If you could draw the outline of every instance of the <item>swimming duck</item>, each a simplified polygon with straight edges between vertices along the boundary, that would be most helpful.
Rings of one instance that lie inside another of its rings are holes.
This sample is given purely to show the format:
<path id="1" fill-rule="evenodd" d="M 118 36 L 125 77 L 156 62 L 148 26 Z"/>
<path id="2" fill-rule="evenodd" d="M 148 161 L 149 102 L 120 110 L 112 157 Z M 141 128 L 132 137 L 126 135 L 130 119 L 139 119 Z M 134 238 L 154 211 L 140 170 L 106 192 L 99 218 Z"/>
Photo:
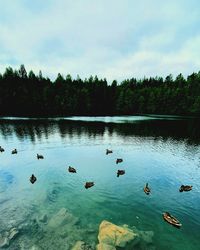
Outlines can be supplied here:
<path id="1" fill-rule="evenodd" d="M 125 174 L 125 170 L 118 170 L 117 175 L 118 178 L 119 176 L 120 175 L 124 175 Z"/>
<path id="2" fill-rule="evenodd" d="M 30 178 L 30 182 L 33 184 L 36 182 L 37 178 L 32 174 Z"/>
<path id="3" fill-rule="evenodd" d="M 93 185 L 94 187 L 94 182 L 86 182 L 85 185 L 86 190 L 87 189 L 92 187 Z"/>
<path id="4" fill-rule="evenodd" d="M 170 224 L 178 228 L 180 228 L 182 225 L 176 218 L 171 215 L 169 214 L 171 213 L 166 212 L 164 214 L 163 212 L 163 217 L 165 221 L 166 221 Z"/>
<path id="5" fill-rule="evenodd" d="M 0 152 L 4 152 L 5 151 L 0 145 Z"/>
<path id="6" fill-rule="evenodd" d="M 116 164 L 123 162 L 123 159 L 122 158 L 118 158 L 117 157 Z"/>
<path id="7" fill-rule="evenodd" d="M 39 160 L 40 159 L 44 159 L 44 156 L 42 155 L 37 154 L 37 159 Z"/>
<path id="8" fill-rule="evenodd" d="M 69 165 L 68 171 L 71 173 L 76 173 L 76 169 L 70 166 Z"/>
<path id="9" fill-rule="evenodd" d="M 148 183 L 146 183 L 146 186 L 144 188 L 144 192 L 148 195 L 149 195 L 151 191 L 149 187 L 148 188 Z"/>
<path id="10" fill-rule="evenodd" d="M 13 149 L 11 153 L 13 154 L 17 154 L 17 149 L 14 149 L 14 151 Z"/>
<path id="11" fill-rule="evenodd" d="M 193 186 L 185 185 L 181 185 L 180 189 L 179 190 L 180 192 L 187 191 L 191 191 Z"/>
<path id="12" fill-rule="evenodd" d="M 111 153 L 113 153 L 113 151 L 112 150 L 106 149 L 106 155 L 107 155 Z"/>

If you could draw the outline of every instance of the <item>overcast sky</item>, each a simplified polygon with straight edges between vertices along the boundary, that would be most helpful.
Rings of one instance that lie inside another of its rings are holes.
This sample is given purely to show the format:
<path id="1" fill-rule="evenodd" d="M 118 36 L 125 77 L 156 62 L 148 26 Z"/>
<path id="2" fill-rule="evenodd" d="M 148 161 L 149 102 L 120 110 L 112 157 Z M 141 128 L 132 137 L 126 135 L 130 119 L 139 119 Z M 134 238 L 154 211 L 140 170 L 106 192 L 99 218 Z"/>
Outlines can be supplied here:
<path id="1" fill-rule="evenodd" d="M 64 76 L 69 73 L 74 77 L 78 75 L 83 78 L 95 75 L 102 78 L 106 77 L 110 81 L 114 79 L 120 80 L 133 77 L 141 78 L 156 75 L 165 76 L 171 73 L 175 76 L 181 72 L 186 75 L 200 70 L 200 0 L 194 0 L 121 0 L 0 0 L 0 69 L 2 73 L 7 66 L 18 68 L 23 63 L 28 70 L 33 69 L 37 74 L 40 68 L 44 75 L 54 78 L 60 71 Z"/>

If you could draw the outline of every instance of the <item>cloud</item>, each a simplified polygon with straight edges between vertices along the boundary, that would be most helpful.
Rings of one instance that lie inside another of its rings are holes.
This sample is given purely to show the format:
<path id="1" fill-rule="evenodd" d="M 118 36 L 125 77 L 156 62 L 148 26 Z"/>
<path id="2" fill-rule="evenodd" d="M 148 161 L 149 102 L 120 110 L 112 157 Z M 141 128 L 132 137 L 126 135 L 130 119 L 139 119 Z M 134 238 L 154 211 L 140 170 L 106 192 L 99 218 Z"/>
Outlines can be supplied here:
<path id="1" fill-rule="evenodd" d="M 198 54 L 199 48 L 199 19 L 198 10 L 200 5 L 197 0 L 186 1 L 180 0 L 163 2 L 154 0 L 150 1 L 120 0 L 101 1 L 83 0 L 69 1 L 59 0 L 38 1 L 19 0 L 13 1 L 9 0 L 5 1 L 0 1 L 1 6 L 0 13 L 0 68 L 1 72 L 8 66 L 19 67 L 23 62 L 28 70 L 32 69 L 37 72 L 41 69 L 43 74 L 54 78 L 59 72 L 65 75 L 69 73 L 76 77 L 77 73 L 84 78 L 93 75 L 106 78 L 110 81 L 114 79 L 121 80 L 125 78 L 161 75 L 165 76 L 170 73 L 176 74 L 180 72 L 187 74 L 200 69 Z"/>
<path id="2" fill-rule="evenodd" d="M 161 49 L 161 51 L 149 49 L 154 47 L 153 42 L 154 39 L 150 41 L 150 45 L 145 49 L 143 45 L 141 50 L 126 57 L 122 59 L 117 61 L 113 66 L 105 71 L 104 74 L 109 79 L 115 78 L 123 80 L 124 76 L 130 77 L 139 77 L 141 78 L 145 76 L 166 76 L 171 73 L 175 76 L 180 73 L 182 73 L 186 76 L 190 74 L 195 71 L 196 72 L 200 70 L 200 62 L 199 58 L 200 50 L 199 43 L 200 45 L 200 36 L 188 40 L 180 46 L 179 50 L 163 53 Z M 155 40 L 155 44 L 157 44 L 158 40 Z"/>

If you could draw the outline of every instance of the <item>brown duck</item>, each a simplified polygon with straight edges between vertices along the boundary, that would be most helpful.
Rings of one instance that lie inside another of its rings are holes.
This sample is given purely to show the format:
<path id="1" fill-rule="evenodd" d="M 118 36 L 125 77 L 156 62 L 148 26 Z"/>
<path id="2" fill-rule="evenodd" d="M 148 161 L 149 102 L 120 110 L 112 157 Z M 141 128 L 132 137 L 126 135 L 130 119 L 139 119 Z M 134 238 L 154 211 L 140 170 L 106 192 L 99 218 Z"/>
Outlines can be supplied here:
<path id="1" fill-rule="evenodd" d="M 68 172 L 72 173 L 76 173 L 76 169 L 70 166 L 69 165 Z"/>
<path id="2" fill-rule="evenodd" d="M 87 189 L 92 187 L 93 185 L 94 187 L 94 182 L 86 182 L 85 185 L 86 190 Z"/>
<path id="3" fill-rule="evenodd" d="M 123 162 L 123 159 L 122 158 L 118 158 L 117 157 L 116 164 Z"/>
<path id="4" fill-rule="evenodd" d="M 44 156 L 42 155 L 37 154 L 37 159 L 39 160 L 40 159 L 44 159 Z"/>
<path id="5" fill-rule="evenodd" d="M 108 149 L 106 149 L 106 155 L 113 153 L 113 151 Z"/>
<path id="6" fill-rule="evenodd" d="M 36 182 L 37 178 L 32 174 L 30 178 L 30 182 L 33 184 Z"/>
<path id="7" fill-rule="evenodd" d="M 151 191 L 149 187 L 148 188 L 148 183 L 146 183 L 146 186 L 144 188 L 144 192 L 148 195 L 149 195 Z"/>
<path id="8" fill-rule="evenodd" d="M 3 149 L 0 145 L 0 152 L 4 152 L 5 151 L 4 148 Z"/>
<path id="9" fill-rule="evenodd" d="M 120 175 L 124 175 L 125 174 L 125 170 L 118 170 L 117 175 L 118 178 Z"/>
<path id="10" fill-rule="evenodd" d="M 17 154 L 17 149 L 14 149 L 14 151 L 13 149 L 11 153 L 13 154 Z"/>
<path id="11" fill-rule="evenodd" d="M 181 185 L 180 189 L 179 190 L 180 192 L 187 191 L 185 192 L 190 191 L 191 191 L 193 186 L 185 185 Z"/>

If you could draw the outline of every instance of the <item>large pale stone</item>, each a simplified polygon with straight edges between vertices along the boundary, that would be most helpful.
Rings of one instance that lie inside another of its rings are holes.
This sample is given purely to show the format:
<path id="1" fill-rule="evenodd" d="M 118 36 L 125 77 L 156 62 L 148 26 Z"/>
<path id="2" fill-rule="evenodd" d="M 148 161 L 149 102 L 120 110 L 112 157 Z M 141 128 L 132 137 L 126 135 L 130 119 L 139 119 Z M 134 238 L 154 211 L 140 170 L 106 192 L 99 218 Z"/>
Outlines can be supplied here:
<path id="1" fill-rule="evenodd" d="M 107 244 L 101 243 L 99 245 L 98 243 L 96 250 L 115 250 L 117 249 L 113 246 Z"/>
<path id="2" fill-rule="evenodd" d="M 125 247 L 126 245 L 126 244 L 135 242 L 136 243 L 138 238 L 138 234 L 133 232 L 132 230 L 126 227 L 121 227 L 104 220 L 105 221 L 102 221 L 99 227 L 99 232 L 98 239 L 100 244 L 104 243 L 105 244 L 116 247 Z M 104 247 L 102 246 L 100 245 L 100 247 Z"/>

